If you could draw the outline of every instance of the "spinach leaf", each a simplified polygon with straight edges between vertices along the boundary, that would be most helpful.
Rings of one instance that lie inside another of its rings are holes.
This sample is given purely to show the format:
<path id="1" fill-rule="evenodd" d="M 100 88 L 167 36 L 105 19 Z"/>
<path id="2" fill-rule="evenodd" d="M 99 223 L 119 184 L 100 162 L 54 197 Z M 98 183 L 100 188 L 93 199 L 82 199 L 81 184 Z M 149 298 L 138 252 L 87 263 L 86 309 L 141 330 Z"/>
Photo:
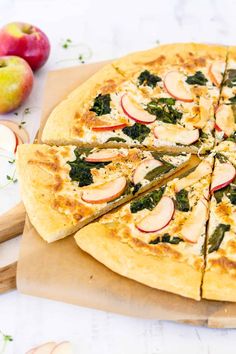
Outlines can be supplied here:
<path id="1" fill-rule="evenodd" d="M 150 171 L 145 175 L 144 179 L 151 181 L 158 177 L 158 176 L 168 172 L 169 171 L 175 167 L 171 164 L 166 162 L 165 161 L 162 165 L 157 167 Z"/>
<path id="2" fill-rule="evenodd" d="M 207 81 L 208 81 L 207 79 L 201 71 L 197 71 L 194 75 L 190 76 L 187 77 L 186 82 L 190 85 L 198 85 L 202 86 L 206 85 Z"/>
<path id="3" fill-rule="evenodd" d="M 199 130 L 199 138 L 196 142 L 192 144 L 193 146 L 200 147 L 202 144 L 203 143 L 207 140 L 208 140 L 209 137 L 207 133 L 203 132 L 200 128 Z"/>
<path id="4" fill-rule="evenodd" d="M 125 144 L 126 140 L 125 139 L 118 137 L 113 137 L 109 138 L 106 142 L 106 143 L 109 142 L 113 141 L 120 142 L 124 142 Z"/>
<path id="5" fill-rule="evenodd" d="M 213 233 L 210 237 L 208 241 L 208 243 L 210 246 L 209 250 L 208 248 L 208 253 L 211 253 L 218 250 L 224 237 L 225 232 L 229 231 L 230 229 L 230 225 L 224 224 L 219 224 L 216 228 Z"/>
<path id="6" fill-rule="evenodd" d="M 105 167 L 105 165 L 109 164 L 111 162 L 87 162 L 85 159 L 91 149 L 82 149 L 78 148 L 74 151 L 76 158 L 74 161 L 70 161 L 66 162 L 70 165 L 71 168 L 69 174 L 70 178 L 74 181 L 75 181 L 79 182 L 79 186 L 81 187 L 89 185 L 93 183 L 93 177 L 91 171 L 91 169 L 95 168 L 98 169 Z"/>
<path id="7" fill-rule="evenodd" d="M 146 195 L 139 197 L 140 198 L 136 200 L 132 202 L 131 201 L 130 207 L 131 213 L 136 213 L 144 209 L 152 210 L 159 202 L 162 197 L 163 193 L 164 193 L 165 187 L 163 187 L 159 189 L 151 192 Z"/>
<path id="8" fill-rule="evenodd" d="M 161 78 L 159 76 L 152 74 L 147 70 L 145 70 L 139 75 L 138 79 L 139 85 L 146 85 L 151 87 L 154 88 L 156 87 L 157 83 L 161 81 Z"/>
<path id="9" fill-rule="evenodd" d="M 236 69 L 228 69 L 226 72 L 226 79 L 224 83 L 226 86 L 231 88 L 235 86 L 236 86 Z"/>
<path id="10" fill-rule="evenodd" d="M 93 107 L 89 110 L 95 112 L 97 116 L 106 115 L 104 114 L 109 114 L 111 111 L 110 105 L 111 99 L 110 94 L 106 94 L 104 95 L 100 94 L 95 98 L 94 102 Z"/>
<path id="11" fill-rule="evenodd" d="M 163 122 L 171 124 L 176 124 L 178 120 L 182 118 L 183 113 L 174 108 L 173 105 L 174 105 L 176 100 L 172 98 L 161 98 L 157 99 L 155 98 L 147 104 L 146 110 L 151 114 L 156 116 L 157 120 L 163 121 Z"/>
<path id="12" fill-rule="evenodd" d="M 135 184 L 133 182 L 129 181 L 127 184 L 124 192 L 123 195 L 128 195 L 130 194 L 135 195 L 142 186 L 142 184 L 141 183 Z"/>
<path id="13" fill-rule="evenodd" d="M 228 162 L 228 158 L 222 154 L 220 153 L 216 153 L 215 155 L 215 159 L 216 157 L 218 159 L 220 163 L 224 163 Z"/>
<path id="14" fill-rule="evenodd" d="M 166 232 L 163 236 L 159 236 L 155 239 L 149 242 L 149 244 L 157 244 L 162 243 L 179 244 L 181 242 L 183 242 L 183 239 L 174 236 L 174 237 L 171 236 L 167 233 Z"/>
<path id="15" fill-rule="evenodd" d="M 219 190 L 214 192 L 214 196 L 216 200 L 217 204 L 221 202 L 223 198 L 224 194 L 225 195 L 229 198 L 230 202 L 234 205 L 236 205 L 236 187 L 231 184 Z"/>
<path id="16" fill-rule="evenodd" d="M 123 133 L 128 136 L 134 140 L 138 140 L 141 144 L 143 142 L 146 137 L 147 137 L 151 130 L 146 125 L 138 124 L 140 123 L 135 123 L 134 125 L 126 127 L 122 129 Z"/>
<path id="17" fill-rule="evenodd" d="M 233 104 L 236 104 L 236 95 L 230 98 L 229 97 L 229 101 Z"/>
<path id="18" fill-rule="evenodd" d="M 188 196 L 188 191 L 184 189 L 183 189 L 177 193 L 176 194 L 176 209 L 180 211 L 187 212 L 191 209 L 190 208 Z"/>

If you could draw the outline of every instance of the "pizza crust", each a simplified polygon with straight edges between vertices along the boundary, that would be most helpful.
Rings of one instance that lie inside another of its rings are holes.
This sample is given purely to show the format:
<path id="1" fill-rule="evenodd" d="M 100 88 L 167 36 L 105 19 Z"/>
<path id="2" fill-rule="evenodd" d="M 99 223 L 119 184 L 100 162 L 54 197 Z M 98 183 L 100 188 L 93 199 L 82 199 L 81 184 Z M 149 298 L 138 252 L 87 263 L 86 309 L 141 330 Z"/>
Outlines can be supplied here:
<path id="1" fill-rule="evenodd" d="M 123 242 L 117 237 L 112 234 L 110 229 L 103 224 L 96 222 L 85 227 L 78 232 L 75 236 L 76 242 L 81 249 L 88 253 L 113 271 L 121 275 L 134 280 L 151 287 L 177 294 L 197 300 L 200 300 L 200 288 L 202 277 L 202 272 L 195 269 L 191 266 L 185 263 L 176 261 L 169 256 L 165 256 L 149 254 L 131 246 Z"/>
<path id="2" fill-rule="evenodd" d="M 235 276 L 234 276 L 229 273 L 219 272 L 211 268 L 210 269 L 205 271 L 203 280 L 202 291 L 202 297 L 206 299 L 222 301 L 225 301 L 236 302 L 236 280 Z"/>

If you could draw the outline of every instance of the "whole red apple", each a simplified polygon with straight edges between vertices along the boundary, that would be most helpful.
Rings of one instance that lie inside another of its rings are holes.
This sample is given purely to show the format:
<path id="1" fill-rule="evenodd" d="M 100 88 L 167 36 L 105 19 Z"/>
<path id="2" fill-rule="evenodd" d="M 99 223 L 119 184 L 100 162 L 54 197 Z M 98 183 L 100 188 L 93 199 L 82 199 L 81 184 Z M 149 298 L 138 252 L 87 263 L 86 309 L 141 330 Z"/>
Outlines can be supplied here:
<path id="1" fill-rule="evenodd" d="M 0 114 L 7 113 L 19 107 L 23 102 L 29 95 L 32 89 L 33 83 L 33 73 L 30 67 L 27 62 L 23 59 L 19 57 L 13 56 L 0 57 Z"/>
<path id="2" fill-rule="evenodd" d="M 36 70 L 43 66 L 47 60 L 49 56 L 50 50 L 50 44 L 47 36 L 38 28 L 32 25 L 24 23 L 16 22 L 14 23 L 10 23 L 4 26 L 0 31 L 0 55 L 14 55 L 19 56 L 26 60 L 33 70 Z"/>

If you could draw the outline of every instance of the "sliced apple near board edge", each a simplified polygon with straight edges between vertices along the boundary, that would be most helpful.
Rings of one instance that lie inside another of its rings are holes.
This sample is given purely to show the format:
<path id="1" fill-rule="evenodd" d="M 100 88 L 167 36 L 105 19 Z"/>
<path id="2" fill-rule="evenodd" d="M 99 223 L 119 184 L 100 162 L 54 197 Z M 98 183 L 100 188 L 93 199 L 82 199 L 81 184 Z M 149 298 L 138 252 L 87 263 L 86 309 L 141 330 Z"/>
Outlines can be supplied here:
<path id="1" fill-rule="evenodd" d="M 192 102 L 193 100 L 193 96 L 190 89 L 186 83 L 185 80 L 186 78 L 184 74 L 178 71 L 171 71 L 166 74 L 166 75 L 164 79 L 164 87 L 169 94 L 170 95 L 177 100 L 179 100 L 185 102 Z"/>
<path id="2" fill-rule="evenodd" d="M 154 129 L 154 135 L 157 139 L 164 140 L 174 143 L 176 143 L 184 145 L 188 145 L 192 144 L 198 140 L 199 138 L 199 130 L 197 129 L 187 129 L 181 126 L 179 126 L 171 124 L 166 124 L 164 125 L 156 126 Z"/>
<path id="3" fill-rule="evenodd" d="M 149 113 L 143 108 L 139 105 L 137 103 L 130 95 L 126 93 L 121 98 L 121 106 L 123 110 L 124 113 L 130 118 L 139 123 L 144 124 L 148 124 L 152 123 L 156 120 L 156 116 Z"/>
<path id="4" fill-rule="evenodd" d="M 74 353 L 72 344 L 70 342 L 66 341 L 64 342 L 62 342 L 55 346 L 56 347 L 52 350 L 51 354 L 72 354 Z"/>
<path id="5" fill-rule="evenodd" d="M 134 184 L 137 184 L 143 180 L 147 174 L 148 173 L 152 170 L 163 165 L 159 160 L 153 159 L 146 159 L 142 161 L 136 168 L 133 175 L 133 180 Z"/>
<path id="6" fill-rule="evenodd" d="M 226 163 L 220 163 L 217 165 L 216 166 L 213 172 L 212 178 L 211 189 L 211 193 L 212 193 L 227 186 L 228 185 L 233 181 L 236 175 L 236 171 L 234 166 L 230 163 L 228 162 L 224 162 Z"/>
<path id="7" fill-rule="evenodd" d="M 11 129 L 18 137 L 22 143 L 28 143 L 30 142 L 30 138 L 28 133 L 25 128 L 21 126 L 21 128 L 16 122 L 9 120 L 0 120 L 0 124 L 4 125 Z"/>
<path id="8" fill-rule="evenodd" d="M 137 228 L 142 232 L 150 233 L 152 232 L 156 232 L 162 229 L 168 225 L 172 219 L 175 209 L 173 199 L 167 196 L 163 196 L 155 208 L 147 215 L 139 221 L 136 225 Z"/>
<path id="9" fill-rule="evenodd" d="M 231 105 L 221 104 L 217 109 L 215 113 L 215 128 L 217 131 L 221 131 L 224 133 L 225 137 L 229 137 L 234 132 L 235 128 L 235 120 L 233 111 Z"/>
<path id="10" fill-rule="evenodd" d="M 122 176 L 115 179 L 96 186 L 94 186 L 90 188 L 84 189 L 82 193 L 82 200 L 88 203 L 94 204 L 98 204 L 108 202 L 113 200 L 117 198 L 122 194 L 125 189 L 127 182 L 125 177 Z"/>

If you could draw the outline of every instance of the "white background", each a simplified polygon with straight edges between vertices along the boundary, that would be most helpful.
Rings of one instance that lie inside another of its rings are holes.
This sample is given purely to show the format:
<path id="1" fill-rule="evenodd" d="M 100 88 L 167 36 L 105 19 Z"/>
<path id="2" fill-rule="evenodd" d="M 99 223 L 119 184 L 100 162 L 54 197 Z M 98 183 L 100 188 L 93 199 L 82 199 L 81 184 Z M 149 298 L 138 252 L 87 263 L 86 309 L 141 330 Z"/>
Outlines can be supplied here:
<path id="1" fill-rule="evenodd" d="M 49 36 L 52 46 L 51 56 L 46 66 L 36 74 L 34 89 L 30 98 L 19 111 L 18 117 L 11 115 L 2 118 L 20 120 L 24 107 L 30 107 L 31 113 L 26 116 L 26 125 L 32 139 L 38 127 L 44 80 L 48 70 L 79 64 L 77 57 L 81 54 L 87 56 L 89 49 L 93 50 L 89 62 L 118 57 L 132 51 L 149 48 L 156 45 L 157 41 L 163 43 L 182 41 L 198 41 L 215 43 L 236 44 L 236 1 L 232 0 L 134 0 L 115 0 L 0 0 L 0 26 L 10 21 L 23 21 L 38 25 Z M 72 340 L 78 354 L 158 354 L 189 353 L 216 354 L 225 352 L 229 354 L 236 353 L 236 330 L 216 330 L 187 326 L 171 323 L 130 318 L 26 296 L 16 291 L 0 296 L 0 330 L 12 335 L 14 340 L 7 348 L 6 353 L 23 354 L 32 346 L 48 340 Z M 7 210 L 19 201 L 18 184 L 2 188 L 7 171 L 0 165 L 0 214 Z M 0 266 L 17 258 L 19 239 L 0 246 Z M 61 45 L 66 38 L 70 38 L 77 46 L 64 50 Z"/>

